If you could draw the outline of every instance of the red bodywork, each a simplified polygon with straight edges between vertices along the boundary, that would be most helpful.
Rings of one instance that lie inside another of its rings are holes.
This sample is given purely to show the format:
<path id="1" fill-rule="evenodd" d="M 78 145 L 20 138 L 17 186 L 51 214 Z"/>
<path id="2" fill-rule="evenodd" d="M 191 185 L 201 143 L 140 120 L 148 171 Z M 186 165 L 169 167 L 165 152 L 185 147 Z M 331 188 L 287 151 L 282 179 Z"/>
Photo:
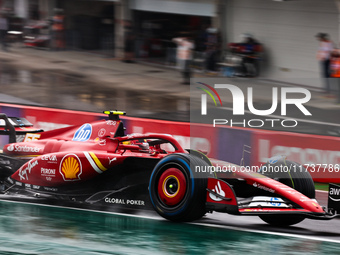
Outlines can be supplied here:
<path id="1" fill-rule="evenodd" d="M 185 153 L 181 146 L 172 136 L 161 134 L 152 133 L 146 134 L 137 134 L 126 136 L 116 136 L 120 131 L 123 135 L 123 124 L 120 119 L 116 121 L 110 120 L 102 120 L 92 123 L 86 123 L 79 127 L 69 127 L 61 129 L 34 134 L 28 133 L 24 142 L 9 144 L 4 146 L 3 151 L 6 155 L 32 159 L 22 166 L 11 176 L 13 180 L 26 184 L 50 187 L 54 187 L 64 185 L 70 182 L 80 182 L 89 180 L 113 167 L 120 165 L 127 158 L 132 157 L 155 158 L 160 159 L 167 155 L 158 145 L 150 147 L 144 151 L 136 141 L 151 140 L 157 139 L 166 141 L 171 144 L 173 148 L 173 152 L 180 153 Z"/>
<path id="2" fill-rule="evenodd" d="M 243 169 L 239 166 L 233 165 L 225 162 L 212 160 L 213 165 L 221 167 L 225 166 L 225 169 L 232 169 L 232 173 L 218 173 L 218 178 L 227 180 L 233 178 L 244 179 L 247 184 L 259 189 L 265 190 L 272 193 L 272 197 L 283 197 L 296 204 L 300 206 L 303 209 L 283 208 L 275 208 L 271 207 L 266 208 L 264 207 L 239 209 L 240 214 L 251 214 L 263 212 L 312 212 L 318 214 L 324 214 L 325 212 L 323 208 L 318 203 L 315 199 L 311 199 L 292 188 L 277 181 L 255 172 L 250 172 L 245 169 Z M 229 192 L 230 197 L 233 200 L 229 201 L 219 201 L 216 203 L 237 205 L 237 198 Z M 224 190 L 229 190 L 230 188 L 221 183 L 222 190 L 224 186 Z M 210 189 L 216 186 L 215 182 L 210 182 Z M 214 201 L 207 195 L 207 201 L 212 203 L 217 201 Z"/>

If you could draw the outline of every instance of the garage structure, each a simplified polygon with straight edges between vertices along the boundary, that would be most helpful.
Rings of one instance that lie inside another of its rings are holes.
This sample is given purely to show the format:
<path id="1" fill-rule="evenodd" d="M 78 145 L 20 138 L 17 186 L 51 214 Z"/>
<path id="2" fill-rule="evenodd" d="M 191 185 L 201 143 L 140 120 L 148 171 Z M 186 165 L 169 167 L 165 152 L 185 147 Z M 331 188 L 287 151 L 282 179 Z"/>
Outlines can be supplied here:
<path id="1" fill-rule="evenodd" d="M 137 56 L 142 57 L 167 59 L 167 61 L 173 60 L 175 54 L 176 46 L 171 40 L 174 38 L 179 36 L 184 33 L 190 32 L 191 36 L 195 37 L 197 33 L 201 28 L 203 24 L 211 24 L 212 20 L 215 15 L 215 5 L 214 1 L 204 0 L 182 0 L 178 1 L 162 0 L 131 0 L 129 6 L 132 19 L 135 25 L 135 31 L 137 36 L 136 49 Z"/>
<path id="2" fill-rule="evenodd" d="M 320 32 L 328 33 L 335 44 L 339 46 L 339 0 L 213 0 L 75 0 L 0 0 L 1 5 L 12 6 L 20 17 L 29 18 L 39 9 L 40 18 L 50 17 L 55 7 L 64 9 L 67 18 L 70 44 L 75 48 L 88 49 L 105 48 L 114 50 L 118 52 L 123 50 L 124 25 L 116 22 L 123 20 L 131 20 L 135 22 L 137 36 L 144 29 L 152 28 L 155 33 L 164 31 L 168 25 L 165 20 L 180 21 L 176 24 L 189 25 L 205 22 L 210 23 L 221 32 L 223 39 L 223 48 L 230 42 L 239 42 L 241 33 L 250 33 L 263 44 L 264 48 L 261 76 L 268 79 L 307 85 L 315 87 L 321 87 L 319 65 L 316 59 L 316 53 L 318 45 L 315 35 Z M 156 54 L 159 44 L 156 39 L 156 44 L 148 45 L 154 49 Z M 100 24 L 100 31 L 94 29 L 95 24 Z M 168 34 L 168 38 L 159 37 L 166 40 L 172 37 Z M 182 30 L 180 26 L 173 29 Z M 81 27 L 85 23 L 89 25 Z"/>
<path id="3" fill-rule="evenodd" d="M 229 42 L 240 42 L 242 33 L 251 33 L 264 47 L 261 75 L 263 78 L 296 84 L 306 85 L 316 88 L 322 88 L 322 83 L 320 77 L 320 68 L 316 56 L 319 44 L 315 37 L 318 32 L 328 33 L 335 45 L 339 48 L 339 0 L 216 0 L 212 1 L 202 0 L 129 0 L 129 6 L 131 17 L 139 24 L 148 24 L 147 16 L 151 22 L 153 18 L 157 22 L 160 16 L 176 20 L 176 15 L 189 18 L 185 23 L 189 24 L 190 17 L 209 17 L 209 23 L 218 28 L 222 35 L 224 49 Z M 200 22 L 207 21 L 201 18 Z M 159 25 L 162 29 L 161 21 Z"/>
<path id="4" fill-rule="evenodd" d="M 221 27 L 223 28 L 227 42 L 236 42 L 241 40 L 240 35 L 243 33 L 250 33 L 264 45 L 264 52 L 261 76 L 270 79 L 317 87 L 321 87 L 319 66 L 316 56 L 318 45 L 315 35 L 320 32 L 328 33 L 335 45 L 339 46 L 339 14 L 336 1 L 332 0 L 299 0 L 283 1 L 261 0 L 222 0 L 218 2 L 223 6 L 226 16 Z"/>

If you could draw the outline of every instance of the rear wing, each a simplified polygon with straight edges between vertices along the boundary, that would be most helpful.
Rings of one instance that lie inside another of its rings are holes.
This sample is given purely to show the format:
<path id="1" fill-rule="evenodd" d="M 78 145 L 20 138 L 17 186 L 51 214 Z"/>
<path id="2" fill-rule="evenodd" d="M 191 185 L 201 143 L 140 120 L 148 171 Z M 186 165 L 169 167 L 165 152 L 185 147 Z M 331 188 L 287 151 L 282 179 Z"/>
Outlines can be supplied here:
<path id="1" fill-rule="evenodd" d="M 4 113 L 0 113 L 0 135 L 8 135 L 9 137 L 9 143 L 13 143 L 17 142 L 17 136 L 23 136 L 27 133 L 36 133 L 41 132 L 44 130 L 34 128 L 32 123 L 31 123 L 27 120 L 25 118 L 19 117 L 9 117 L 5 114 Z"/>

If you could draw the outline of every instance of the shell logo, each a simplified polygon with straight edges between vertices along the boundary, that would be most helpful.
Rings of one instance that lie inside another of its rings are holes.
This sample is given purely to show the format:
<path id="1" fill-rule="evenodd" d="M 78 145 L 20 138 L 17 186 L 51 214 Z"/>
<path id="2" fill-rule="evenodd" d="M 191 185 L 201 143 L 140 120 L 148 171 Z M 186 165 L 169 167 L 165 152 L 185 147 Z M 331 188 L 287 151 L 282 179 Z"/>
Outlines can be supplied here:
<path id="1" fill-rule="evenodd" d="M 80 177 L 80 176 L 82 172 L 82 166 L 80 160 L 77 155 L 73 154 L 68 154 L 64 156 L 61 162 L 59 171 L 65 181 L 74 181 L 81 180 Z"/>

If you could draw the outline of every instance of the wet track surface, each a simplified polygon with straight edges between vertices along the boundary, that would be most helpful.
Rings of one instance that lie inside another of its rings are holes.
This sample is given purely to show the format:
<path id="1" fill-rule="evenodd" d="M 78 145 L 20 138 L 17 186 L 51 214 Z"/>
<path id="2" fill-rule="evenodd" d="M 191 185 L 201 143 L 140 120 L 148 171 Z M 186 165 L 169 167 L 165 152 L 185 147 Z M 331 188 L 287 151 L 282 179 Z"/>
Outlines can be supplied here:
<path id="1" fill-rule="evenodd" d="M 159 91 L 155 93 L 151 93 L 142 89 L 139 90 L 126 88 L 119 86 L 119 79 L 127 79 L 132 83 L 138 83 L 138 81 L 148 79 L 139 74 L 131 74 L 117 75 L 119 78 L 117 82 L 111 82 L 107 84 L 92 79 L 86 75 L 86 67 L 80 72 L 75 72 L 52 69 L 39 70 L 26 67 L 22 69 L 15 66 L 11 65 L 10 61 L 4 61 L 0 66 L 0 83 L 1 91 L 0 100 L 3 102 L 21 103 L 55 108 L 97 112 L 101 112 L 105 109 L 124 109 L 130 116 L 160 119 L 168 119 L 180 121 L 189 121 L 189 97 L 176 96 L 165 92 Z M 149 67 L 150 72 L 154 71 L 152 67 Z M 157 82 L 156 79 L 151 82 Z"/>
<path id="2" fill-rule="evenodd" d="M 233 217 L 222 220 L 219 224 L 215 224 L 213 219 L 205 219 L 201 223 L 189 224 L 168 222 L 156 216 L 145 215 L 141 216 L 135 216 L 99 213 L 35 205 L 7 202 L 0 201 L 0 254 L 146 254 L 277 254 L 340 254 L 338 250 L 339 243 L 318 240 L 314 235 L 310 235 L 311 238 L 300 238 L 283 234 L 288 230 L 283 230 L 280 235 L 266 234 L 270 229 L 260 222 L 250 223 L 247 216 L 242 223 L 248 225 L 249 231 L 244 231 L 241 227 L 237 227 L 237 222 Z M 290 232 L 307 232 L 303 226 L 291 228 Z M 329 233 L 324 237 L 329 238 L 331 234 Z"/>

